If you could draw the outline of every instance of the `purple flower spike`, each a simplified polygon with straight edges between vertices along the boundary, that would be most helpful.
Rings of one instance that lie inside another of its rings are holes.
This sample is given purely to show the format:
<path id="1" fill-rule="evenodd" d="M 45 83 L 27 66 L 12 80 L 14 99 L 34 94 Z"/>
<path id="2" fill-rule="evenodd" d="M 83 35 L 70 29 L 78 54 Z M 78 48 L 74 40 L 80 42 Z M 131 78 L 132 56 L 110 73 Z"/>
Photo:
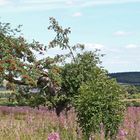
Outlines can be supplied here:
<path id="1" fill-rule="evenodd" d="M 120 137 L 121 135 L 122 137 L 127 135 L 127 132 L 124 130 L 120 130 L 119 133 Z"/>
<path id="2" fill-rule="evenodd" d="M 49 140 L 60 140 L 59 133 L 53 132 L 49 134 L 48 139 Z"/>

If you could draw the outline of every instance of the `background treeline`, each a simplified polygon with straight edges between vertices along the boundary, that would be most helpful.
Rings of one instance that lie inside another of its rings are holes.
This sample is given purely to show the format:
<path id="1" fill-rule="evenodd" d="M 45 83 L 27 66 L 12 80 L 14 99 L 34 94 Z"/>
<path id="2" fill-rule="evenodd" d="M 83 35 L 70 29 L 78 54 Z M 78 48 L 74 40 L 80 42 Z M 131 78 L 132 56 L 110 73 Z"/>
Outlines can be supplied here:
<path id="1" fill-rule="evenodd" d="M 112 78 L 114 78 L 118 81 L 117 82 L 124 84 L 126 84 L 137 85 L 135 86 L 140 85 L 140 72 L 120 72 L 118 73 L 111 73 L 108 75 Z"/>
<path id="2" fill-rule="evenodd" d="M 125 101 L 127 106 L 133 106 L 137 107 L 140 106 L 140 72 L 122 72 L 118 73 L 111 73 L 108 75 L 112 78 L 116 79 L 116 81 L 122 85 L 127 92 Z"/>

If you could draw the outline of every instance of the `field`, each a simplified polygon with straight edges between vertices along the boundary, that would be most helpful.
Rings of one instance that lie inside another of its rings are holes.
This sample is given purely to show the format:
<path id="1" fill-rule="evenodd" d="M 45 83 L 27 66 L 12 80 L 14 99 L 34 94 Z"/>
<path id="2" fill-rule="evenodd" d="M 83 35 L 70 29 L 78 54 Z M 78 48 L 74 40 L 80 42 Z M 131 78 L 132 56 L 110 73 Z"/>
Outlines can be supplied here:
<path id="1" fill-rule="evenodd" d="M 55 114 L 56 113 L 48 111 L 46 107 L 42 107 L 39 109 L 40 110 L 27 107 L 11 107 L 1 106 L 0 109 L 0 140 L 84 140 L 84 138 L 76 122 L 76 117 L 74 111 L 70 111 L 67 117 L 63 114 L 58 118 Z M 121 126 L 120 127 L 116 140 L 140 140 L 140 107 L 129 107 L 126 112 L 125 119 L 123 125 Z M 97 134 L 95 135 L 93 134 L 95 140 L 103 140 L 104 138 L 104 134 L 103 129 L 101 133 L 102 134 Z M 52 137 L 54 138 L 49 138 Z"/>

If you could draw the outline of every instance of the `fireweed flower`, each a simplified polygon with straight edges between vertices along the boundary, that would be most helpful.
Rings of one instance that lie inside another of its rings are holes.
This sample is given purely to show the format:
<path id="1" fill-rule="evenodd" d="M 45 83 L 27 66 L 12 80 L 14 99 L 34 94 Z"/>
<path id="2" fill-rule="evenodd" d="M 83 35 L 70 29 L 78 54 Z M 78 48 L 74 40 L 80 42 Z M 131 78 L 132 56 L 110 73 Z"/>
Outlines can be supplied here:
<path id="1" fill-rule="evenodd" d="M 121 129 L 119 132 L 119 136 L 121 136 L 122 137 L 127 135 L 127 132 L 125 130 Z"/>
<path id="2" fill-rule="evenodd" d="M 49 140 L 60 140 L 59 133 L 53 132 L 49 134 L 48 139 Z"/>

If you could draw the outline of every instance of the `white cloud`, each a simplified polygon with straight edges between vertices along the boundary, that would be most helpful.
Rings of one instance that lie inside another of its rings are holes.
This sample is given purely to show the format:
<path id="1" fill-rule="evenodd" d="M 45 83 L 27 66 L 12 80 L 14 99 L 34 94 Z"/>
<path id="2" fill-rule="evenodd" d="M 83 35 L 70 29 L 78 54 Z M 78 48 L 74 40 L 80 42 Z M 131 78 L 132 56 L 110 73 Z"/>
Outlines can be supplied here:
<path id="1" fill-rule="evenodd" d="M 129 44 L 125 46 L 125 48 L 130 49 L 134 49 L 140 47 L 136 44 Z"/>
<path id="2" fill-rule="evenodd" d="M 82 13 L 81 12 L 77 12 L 72 15 L 74 17 L 81 17 L 82 15 Z"/>
<path id="3" fill-rule="evenodd" d="M 83 1 L 82 3 L 81 1 L 81 5 L 84 7 L 91 6 L 104 5 L 116 4 L 120 4 L 131 3 L 140 2 L 140 0 L 93 0 L 84 2 L 84 0 Z M 77 0 L 79 1 L 81 0 Z"/>
<path id="4" fill-rule="evenodd" d="M 7 0 L 0 0 L 0 6 L 3 6 L 9 3 L 9 1 Z"/>
<path id="5" fill-rule="evenodd" d="M 130 64 L 130 61 L 122 60 L 111 60 L 107 63 L 110 64 L 118 64 L 116 65 L 122 64 L 120 65 L 124 64 L 122 65 L 129 64 Z M 112 57 L 112 59 L 113 59 L 113 58 Z"/>
<path id="6" fill-rule="evenodd" d="M 106 65 L 115 64 L 119 65 L 120 64 L 129 64 L 131 62 L 129 60 L 121 59 L 123 58 L 117 55 L 118 56 L 114 56 L 116 55 L 112 56 L 111 60 L 109 56 L 108 59 L 104 62 Z"/>
<path id="7" fill-rule="evenodd" d="M 4 8 L 2 10 L 6 9 L 5 12 L 10 11 L 14 12 L 25 11 L 41 10 L 48 10 L 57 9 L 63 8 L 67 7 L 65 5 L 65 1 L 67 0 L 26 0 L 18 1 L 12 0 L 14 1 L 10 0 L 12 1 L 8 0 L 0 0 L 0 7 Z"/>
<path id="8" fill-rule="evenodd" d="M 106 47 L 102 44 L 96 43 L 86 43 L 85 45 L 85 49 L 89 50 L 102 49 Z"/>
<path id="9" fill-rule="evenodd" d="M 64 0 L 24 0 L 20 3 L 31 4 L 50 4 L 63 3 L 66 1 Z"/>
<path id="10" fill-rule="evenodd" d="M 77 8 L 84 7 L 88 7 L 100 5 L 118 4 L 128 3 L 132 3 L 136 2 L 139 3 L 140 1 L 140 0 L 23 0 L 19 1 L 15 0 L 0 0 L 0 6 L 3 8 L 2 6 L 4 6 L 4 8 L 8 8 L 6 7 L 8 3 L 8 5 L 12 11 L 20 11 L 37 10 L 45 10 L 56 9 L 69 8 L 73 8 L 73 7 Z"/>
<path id="11" fill-rule="evenodd" d="M 99 5 L 103 5 L 116 4 L 132 3 L 136 2 L 140 2 L 140 0 L 67 0 L 66 3 L 68 5 L 76 6 L 81 7 L 86 7 Z"/>
<path id="12" fill-rule="evenodd" d="M 113 33 L 115 34 L 113 35 L 118 36 L 127 36 L 133 34 L 130 32 L 128 32 L 120 30 Z"/>
<path id="13" fill-rule="evenodd" d="M 73 6 L 71 5 L 75 5 L 75 1 L 73 0 L 67 0 L 66 3 L 66 5 Z"/>

